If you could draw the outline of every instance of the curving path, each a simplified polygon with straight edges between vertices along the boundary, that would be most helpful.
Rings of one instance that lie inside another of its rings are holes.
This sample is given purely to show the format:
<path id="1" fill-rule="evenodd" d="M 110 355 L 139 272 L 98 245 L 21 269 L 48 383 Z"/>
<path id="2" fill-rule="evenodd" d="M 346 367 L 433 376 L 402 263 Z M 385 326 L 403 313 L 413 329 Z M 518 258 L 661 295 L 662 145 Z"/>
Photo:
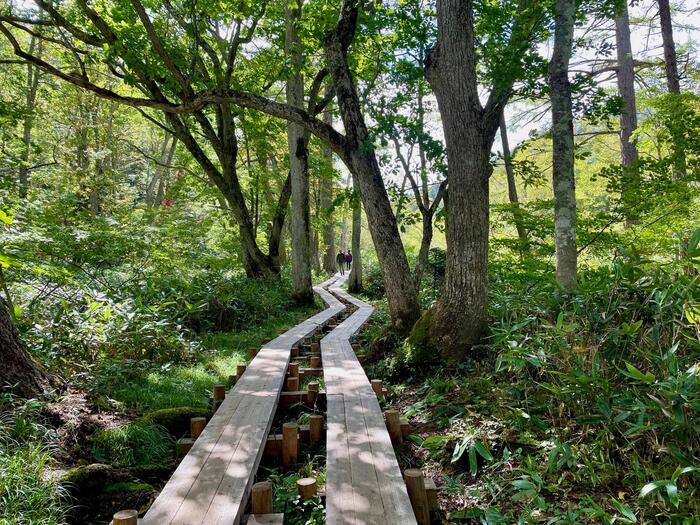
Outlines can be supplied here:
<path id="1" fill-rule="evenodd" d="M 352 348 L 350 341 L 373 313 L 373 307 L 345 292 L 341 287 L 346 279 L 340 278 L 329 285 L 330 292 L 356 306 L 357 310 L 321 341 L 321 349 L 327 397 L 327 447 L 326 522 L 330 525 L 413 525 L 416 521 L 378 400 L 365 373 Z"/>
<path id="2" fill-rule="evenodd" d="M 150 525 L 179 524 L 239 524 L 244 511 L 284 384 L 292 347 L 345 309 L 344 305 L 325 289 L 339 280 L 337 275 L 328 280 L 314 288 L 328 306 L 325 310 L 311 317 L 263 346 L 234 387 L 228 392 L 224 401 L 190 451 L 184 458 L 141 522 Z"/>

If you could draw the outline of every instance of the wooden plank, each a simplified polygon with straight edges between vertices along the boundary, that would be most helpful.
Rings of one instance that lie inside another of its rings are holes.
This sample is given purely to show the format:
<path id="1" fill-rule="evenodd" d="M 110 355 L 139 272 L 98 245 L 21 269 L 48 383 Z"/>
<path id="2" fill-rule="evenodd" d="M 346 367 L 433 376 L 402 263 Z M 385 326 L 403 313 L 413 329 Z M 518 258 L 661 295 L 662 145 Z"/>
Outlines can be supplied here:
<path id="1" fill-rule="evenodd" d="M 350 468 L 349 451 L 345 421 L 345 408 L 343 395 L 327 395 L 327 460 L 326 523 L 336 525 L 355 525 L 355 518 L 354 498 Z"/>
<path id="2" fill-rule="evenodd" d="M 224 401 L 190 452 L 183 460 L 144 518 L 144 525 L 174 523 L 190 524 L 201 523 L 239 524 L 262 455 L 283 384 L 292 347 L 346 307 L 323 288 L 336 281 L 336 276 L 315 289 L 328 305 L 327 309 L 301 323 L 263 346 Z"/>

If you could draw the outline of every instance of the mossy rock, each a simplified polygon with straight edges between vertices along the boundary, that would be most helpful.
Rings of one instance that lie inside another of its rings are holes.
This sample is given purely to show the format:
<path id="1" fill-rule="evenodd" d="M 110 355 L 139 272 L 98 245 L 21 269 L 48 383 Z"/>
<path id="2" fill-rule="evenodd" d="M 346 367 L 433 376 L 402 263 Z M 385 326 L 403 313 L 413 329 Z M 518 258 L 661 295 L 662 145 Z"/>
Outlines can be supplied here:
<path id="1" fill-rule="evenodd" d="M 72 496 L 80 499 L 101 493 L 106 485 L 114 482 L 114 469 L 109 465 L 96 463 L 74 468 L 65 473 L 61 479 L 61 483 Z"/>
<path id="2" fill-rule="evenodd" d="M 172 436 L 180 437 L 189 432 L 190 424 L 190 419 L 194 417 L 209 417 L 210 413 L 207 409 L 188 407 L 179 407 L 157 410 L 146 414 L 138 420 L 139 422 L 152 423 L 164 427 Z"/>

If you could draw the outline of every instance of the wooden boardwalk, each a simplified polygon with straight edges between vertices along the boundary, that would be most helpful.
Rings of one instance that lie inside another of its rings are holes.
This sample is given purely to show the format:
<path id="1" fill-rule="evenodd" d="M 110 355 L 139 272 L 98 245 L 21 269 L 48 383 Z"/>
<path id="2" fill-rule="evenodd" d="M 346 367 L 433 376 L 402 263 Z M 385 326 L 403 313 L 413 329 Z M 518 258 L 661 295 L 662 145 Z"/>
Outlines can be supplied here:
<path id="1" fill-rule="evenodd" d="M 207 425 L 204 431 L 184 458 L 141 522 L 150 525 L 238 524 L 243 514 L 284 384 L 292 347 L 346 307 L 324 288 L 335 283 L 339 276 L 335 276 L 313 289 L 328 303 L 328 308 L 303 322 L 263 346 Z"/>
<path id="2" fill-rule="evenodd" d="M 341 287 L 346 279 L 345 275 L 329 285 L 331 292 L 359 308 L 321 341 L 321 348 L 327 397 L 327 449 L 326 522 L 330 525 L 414 525 L 416 521 L 378 400 L 364 371 L 351 346 L 350 340 L 361 328 L 374 310 L 371 306 L 345 292 Z"/>

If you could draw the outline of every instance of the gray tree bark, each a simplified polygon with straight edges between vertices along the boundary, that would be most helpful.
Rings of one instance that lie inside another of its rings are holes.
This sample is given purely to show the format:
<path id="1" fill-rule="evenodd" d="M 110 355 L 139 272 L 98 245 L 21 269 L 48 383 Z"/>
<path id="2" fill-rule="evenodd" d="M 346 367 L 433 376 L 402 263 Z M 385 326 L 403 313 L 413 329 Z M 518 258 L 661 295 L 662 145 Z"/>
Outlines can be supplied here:
<path id="1" fill-rule="evenodd" d="M 291 201 L 292 277 L 293 297 L 298 303 L 311 304 L 314 299 L 311 274 L 311 237 L 308 166 L 308 151 L 305 128 L 296 123 L 288 122 L 287 130 L 291 177 Z M 294 70 L 287 81 L 287 101 L 290 106 L 304 109 L 304 79 L 301 71 L 303 60 L 301 46 L 296 27 L 301 18 L 302 0 L 295 0 L 287 4 L 286 14 L 285 50 L 290 59 Z"/>
<path id="2" fill-rule="evenodd" d="M 422 321 L 428 323 L 430 344 L 440 349 L 447 359 L 454 361 L 462 357 L 463 353 L 480 340 L 487 323 L 487 266 L 489 223 L 489 192 L 488 183 L 491 170 L 489 159 L 490 148 L 498 125 L 498 114 L 492 134 L 484 128 L 484 112 L 479 101 L 474 44 L 472 2 L 459 0 L 437 0 L 438 37 L 436 46 L 430 52 L 426 61 L 426 76 L 433 88 L 442 118 L 448 162 L 449 198 L 446 203 L 447 217 L 446 237 L 447 243 L 446 274 L 443 292 L 435 307 L 425 315 Z M 425 327 L 417 326 L 413 333 L 426 332 Z"/>
<path id="3" fill-rule="evenodd" d="M 527 249 L 528 243 L 527 231 L 523 223 L 520 206 L 512 159 L 512 153 L 510 148 L 504 112 L 502 111 L 499 125 L 502 145 L 505 169 L 507 177 L 508 195 L 509 201 L 513 207 L 513 218 L 517 233 L 519 239 L 523 248 Z"/>
<path id="4" fill-rule="evenodd" d="M 343 0 L 339 20 L 335 28 L 326 35 L 325 52 L 327 67 L 332 78 L 340 112 L 346 132 L 347 155 L 353 175 L 357 177 L 359 189 L 380 265 L 393 325 L 399 331 L 408 332 L 420 315 L 418 296 L 414 281 L 406 278 L 410 270 L 398 228 L 374 151 L 369 147 L 372 143 L 361 108 L 355 84 L 347 60 L 347 49 L 353 39 L 357 23 L 358 7 L 356 0 Z"/>
<path id="5" fill-rule="evenodd" d="M 27 70 L 26 88 L 25 99 L 25 114 L 23 124 L 23 148 L 20 155 L 19 178 L 19 195 L 23 200 L 27 196 L 29 185 L 29 163 L 32 144 L 32 133 L 35 121 L 36 103 L 40 75 L 39 69 L 31 63 L 27 63 Z M 38 55 L 41 56 L 41 45 L 37 41 L 36 37 L 32 37 L 30 44 L 30 53 L 37 47 L 39 48 Z"/>
<path id="6" fill-rule="evenodd" d="M 335 225 L 334 217 L 328 215 L 328 211 L 332 205 L 333 199 L 333 192 L 334 182 L 332 176 L 330 179 L 321 181 L 321 203 L 322 213 L 326 215 L 322 231 L 323 241 L 323 270 L 329 274 L 333 274 L 336 270 Z M 331 170 L 333 169 L 333 154 L 331 149 L 328 145 L 324 143 L 323 150 L 323 155 Z M 326 124 L 332 125 L 333 121 L 332 112 L 328 109 L 324 114 L 323 119 Z"/>
<path id="7" fill-rule="evenodd" d="M 623 109 L 620 118 L 620 137 L 622 166 L 624 171 L 621 189 L 621 195 L 626 212 L 626 222 L 628 226 L 638 221 L 633 210 L 634 205 L 633 200 L 634 189 L 638 184 L 639 179 L 636 165 L 638 161 L 638 152 L 633 134 L 637 127 L 637 120 L 636 99 L 634 81 L 634 68 L 628 9 L 625 0 L 619 14 L 615 19 L 617 59 L 618 63 L 617 77 L 618 91 L 623 101 Z"/>
<path id="8" fill-rule="evenodd" d="M 362 208 L 361 203 L 358 198 L 353 206 L 352 213 L 352 253 L 353 257 L 351 271 L 348 280 L 348 290 L 353 293 L 357 293 L 361 292 L 363 288 L 362 281 L 362 261 L 361 246 Z M 353 188 L 357 193 L 359 185 L 355 176 L 353 179 Z"/>
<path id="9" fill-rule="evenodd" d="M 657 0 L 659 8 L 659 13 L 664 55 L 665 71 L 667 86 L 669 93 L 680 93 L 680 86 L 676 52 L 674 40 L 671 13 L 669 0 Z"/>
<path id="10" fill-rule="evenodd" d="M 575 0 L 555 0 L 555 35 L 553 53 L 549 68 L 549 83 L 552 112 L 552 133 L 553 155 L 552 183 L 555 207 L 555 229 L 554 236 L 556 256 L 556 281 L 564 290 L 572 290 L 576 287 L 577 279 L 576 210 L 575 176 L 574 171 L 574 140 L 571 85 L 569 79 L 569 64 L 572 52 L 575 18 Z"/>

